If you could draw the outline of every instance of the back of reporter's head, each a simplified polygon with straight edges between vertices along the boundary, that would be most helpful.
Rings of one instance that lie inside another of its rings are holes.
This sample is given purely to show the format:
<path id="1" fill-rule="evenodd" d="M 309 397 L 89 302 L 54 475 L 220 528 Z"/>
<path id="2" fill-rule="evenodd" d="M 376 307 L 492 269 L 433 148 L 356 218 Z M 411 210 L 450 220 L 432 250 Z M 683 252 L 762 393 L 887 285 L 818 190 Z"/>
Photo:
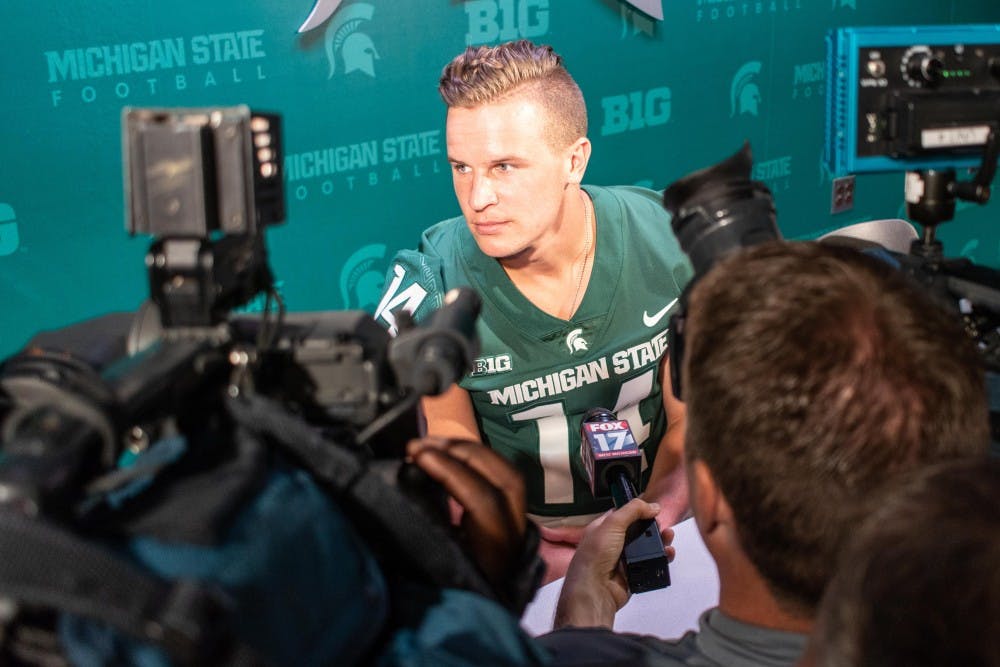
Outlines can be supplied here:
<path id="1" fill-rule="evenodd" d="M 811 615 L 829 578 L 837 552 L 864 504 L 891 475 L 929 463 L 985 453 L 988 440 L 988 413 L 978 352 L 956 322 L 889 265 L 852 249 L 812 243 L 770 242 L 741 251 L 722 261 L 695 285 L 690 300 L 682 383 L 688 408 L 686 446 L 688 461 L 703 459 L 733 511 L 742 548 L 774 593 L 790 610 Z"/>
<path id="2" fill-rule="evenodd" d="M 811 664 L 821 667 L 919 667 L 935 665 L 1000 666 L 1000 529 L 1000 460 L 954 462 L 925 469 L 891 492 L 852 540 L 822 601 L 810 647 Z"/>

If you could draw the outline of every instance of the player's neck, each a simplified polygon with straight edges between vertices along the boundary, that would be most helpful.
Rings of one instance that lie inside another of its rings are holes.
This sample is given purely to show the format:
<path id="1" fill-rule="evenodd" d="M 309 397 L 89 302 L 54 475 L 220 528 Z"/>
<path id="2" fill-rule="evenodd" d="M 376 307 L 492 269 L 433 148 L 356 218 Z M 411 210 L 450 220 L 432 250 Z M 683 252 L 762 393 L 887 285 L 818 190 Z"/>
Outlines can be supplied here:
<path id="1" fill-rule="evenodd" d="M 545 243 L 530 248 L 515 256 L 498 260 L 513 284 L 539 309 L 561 319 L 569 319 L 578 308 L 583 298 L 592 272 L 596 250 L 596 225 L 591 202 L 581 189 L 564 208 L 564 220 L 554 228 Z"/>

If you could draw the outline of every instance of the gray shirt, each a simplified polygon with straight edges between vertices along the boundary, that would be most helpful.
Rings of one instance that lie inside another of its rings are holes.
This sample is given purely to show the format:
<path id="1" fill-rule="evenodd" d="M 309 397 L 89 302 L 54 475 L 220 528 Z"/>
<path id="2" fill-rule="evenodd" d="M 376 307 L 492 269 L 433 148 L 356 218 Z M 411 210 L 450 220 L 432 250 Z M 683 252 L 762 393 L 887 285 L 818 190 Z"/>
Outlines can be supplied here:
<path id="1" fill-rule="evenodd" d="M 620 633 L 598 628 L 567 628 L 539 636 L 538 641 L 550 652 L 553 665 L 628 665 L 658 667 L 688 666 L 693 667 L 782 667 L 795 665 L 805 647 L 807 635 L 765 628 L 741 622 L 727 616 L 717 609 L 710 609 L 699 618 L 699 632 L 688 632 L 679 639 L 669 641 L 650 636 Z"/>

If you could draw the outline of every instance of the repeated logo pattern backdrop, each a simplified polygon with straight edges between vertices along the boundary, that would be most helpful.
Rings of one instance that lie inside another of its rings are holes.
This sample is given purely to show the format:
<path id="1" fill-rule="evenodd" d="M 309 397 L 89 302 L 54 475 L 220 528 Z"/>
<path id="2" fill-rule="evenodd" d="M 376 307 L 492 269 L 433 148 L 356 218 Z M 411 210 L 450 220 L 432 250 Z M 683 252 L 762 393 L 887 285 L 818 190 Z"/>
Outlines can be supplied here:
<path id="1" fill-rule="evenodd" d="M 128 238 L 124 230 L 121 176 L 120 110 L 124 106 L 190 106 L 239 104 L 284 114 L 288 221 L 268 231 L 272 265 L 291 310 L 374 308 L 389 260 L 397 248 L 414 247 L 424 226 L 457 213 L 446 156 L 443 106 L 435 91 L 441 67 L 465 46 L 525 37 L 554 45 L 580 82 L 587 99 L 594 151 L 587 183 L 637 183 L 658 187 L 727 156 L 749 139 L 755 155 L 754 175 L 772 188 L 786 237 L 811 237 L 860 220 L 895 217 L 903 212 L 903 174 L 859 176 L 854 210 L 830 215 L 831 176 L 822 164 L 826 31 L 835 26 L 1000 22 L 997 0 L 927 0 L 918 4 L 884 0 L 663 0 L 662 22 L 619 0 L 345 0 L 330 17 L 309 28 L 312 0 L 272 2 L 261 0 L 159 3 L 95 0 L 87 3 L 5 3 L 0 12 L 6 50 L 0 68 L 6 99 L 0 110 L 0 354 L 12 353 L 36 332 L 112 311 L 134 310 L 148 293 L 143 258 L 150 239 Z M 983 207 L 961 205 L 955 219 L 940 229 L 947 253 L 1000 266 L 1000 202 Z"/>

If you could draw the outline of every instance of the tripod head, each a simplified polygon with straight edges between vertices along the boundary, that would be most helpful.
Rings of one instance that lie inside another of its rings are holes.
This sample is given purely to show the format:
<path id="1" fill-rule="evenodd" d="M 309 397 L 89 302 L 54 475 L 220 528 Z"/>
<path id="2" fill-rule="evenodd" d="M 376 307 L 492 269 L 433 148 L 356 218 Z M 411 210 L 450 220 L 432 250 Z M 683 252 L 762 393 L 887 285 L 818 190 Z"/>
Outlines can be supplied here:
<path id="1" fill-rule="evenodd" d="M 922 236 L 912 243 L 911 254 L 938 264 L 944 259 L 942 245 L 936 238 L 936 227 L 954 218 L 957 198 L 983 205 L 987 203 L 991 195 L 990 184 L 995 174 L 1000 150 L 1000 136 L 997 131 L 997 124 L 992 124 L 988 129 L 983 149 L 982 159 L 976 174 L 971 181 L 957 181 L 955 168 L 914 170 L 906 172 L 905 197 L 908 217 L 923 226 Z"/>

